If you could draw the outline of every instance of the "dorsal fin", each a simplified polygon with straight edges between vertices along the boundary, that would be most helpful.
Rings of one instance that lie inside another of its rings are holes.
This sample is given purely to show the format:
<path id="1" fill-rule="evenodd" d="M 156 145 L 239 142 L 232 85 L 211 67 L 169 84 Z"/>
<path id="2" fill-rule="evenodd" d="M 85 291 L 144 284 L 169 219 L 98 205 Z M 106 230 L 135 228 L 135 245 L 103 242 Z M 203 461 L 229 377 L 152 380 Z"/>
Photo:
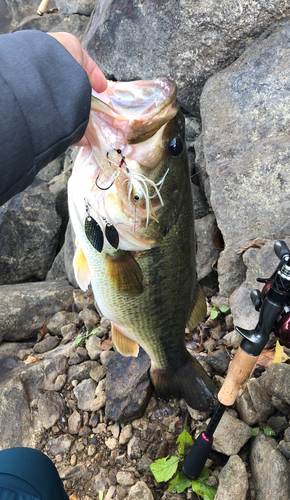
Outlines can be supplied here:
<path id="1" fill-rule="evenodd" d="M 83 291 L 86 291 L 91 280 L 91 273 L 88 264 L 87 260 L 82 250 L 78 245 L 73 260 L 73 264 L 76 280 L 78 284 Z"/>
<path id="2" fill-rule="evenodd" d="M 112 335 L 112 339 L 117 349 L 122 355 L 127 356 L 133 356 L 137 357 L 138 356 L 139 348 L 139 344 L 135 341 L 130 339 L 123 334 L 113 322 L 112 325 L 112 329 L 111 327 Z"/>
<path id="3" fill-rule="evenodd" d="M 106 259 L 108 274 L 117 292 L 123 295 L 134 296 L 143 293 L 143 277 L 141 269 L 138 263 L 129 251 L 118 251 L 112 256 L 106 253 Z"/>
<path id="4" fill-rule="evenodd" d="M 188 330 L 193 330 L 197 324 L 203 320 L 206 314 L 207 310 L 206 302 L 204 294 L 202 289 L 200 285 L 198 285 L 197 299 L 194 307 L 192 311 L 189 319 L 186 326 L 190 329 Z"/>

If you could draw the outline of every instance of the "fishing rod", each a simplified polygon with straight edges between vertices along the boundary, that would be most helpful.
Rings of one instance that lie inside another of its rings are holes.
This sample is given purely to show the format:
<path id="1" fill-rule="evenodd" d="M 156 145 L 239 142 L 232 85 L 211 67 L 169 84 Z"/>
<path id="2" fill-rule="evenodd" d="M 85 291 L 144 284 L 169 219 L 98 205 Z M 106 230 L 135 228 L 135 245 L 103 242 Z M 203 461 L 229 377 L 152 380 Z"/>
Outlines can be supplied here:
<path id="1" fill-rule="evenodd" d="M 258 323 L 254 329 L 248 330 L 239 327 L 235 328 L 244 338 L 230 366 L 224 383 L 218 394 L 218 404 L 210 421 L 205 431 L 200 434 L 191 448 L 184 462 L 183 471 L 186 477 L 193 479 L 199 476 L 211 451 L 213 440 L 213 435 L 219 423 L 226 408 L 234 404 L 240 388 L 246 381 L 252 372 L 259 356 L 269 339 L 269 335 L 273 330 L 280 341 L 281 345 L 290 346 L 290 251 L 284 241 L 279 240 L 274 243 L 274 251 L 280 261 L 274 273 L 268 279 L 257 278 L 258 282 L 265 283 L 261 293 L 257 288 L 251 292 L 251 298 L 256 310 L 260 311 Z"/>

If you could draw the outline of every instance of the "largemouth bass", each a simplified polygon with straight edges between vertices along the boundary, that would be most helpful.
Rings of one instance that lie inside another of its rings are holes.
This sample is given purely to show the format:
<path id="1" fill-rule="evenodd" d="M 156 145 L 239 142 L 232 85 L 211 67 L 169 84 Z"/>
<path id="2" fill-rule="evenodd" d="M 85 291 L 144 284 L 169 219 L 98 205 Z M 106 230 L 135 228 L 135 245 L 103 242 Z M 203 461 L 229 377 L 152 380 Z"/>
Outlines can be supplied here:
<path id="1" fill-rule="evenodd" d="M 109 82 L 107 91 L 92 98 L 91 116 L 87 131 L 90 147 L 82 148 L 76 160 L 69 183 L 69 211 L 76 237 L 76 253 L 74 259 L 74 270 L 79 287 L 86 291 L 90 281 L 100 314 L 111 320 L 113 345 L 125 356 L 137 356 L 140 344 L 151 358 L 151 379 L 160 397 L 183 397 L 192 408 L 204 411 L 213 405 L 215 386 L 199 363 L 190 355 L 185 346 L 185 326 L 192 328 L 205 317 L 206 309 L 205 299 L 196 277 L 195 258 L 195 238 L 192 194 L 185 140 L 184 119 L 176 102 L 177 87 L 165 78 L 152 81 L 139 81 L 126 83 Z"/>

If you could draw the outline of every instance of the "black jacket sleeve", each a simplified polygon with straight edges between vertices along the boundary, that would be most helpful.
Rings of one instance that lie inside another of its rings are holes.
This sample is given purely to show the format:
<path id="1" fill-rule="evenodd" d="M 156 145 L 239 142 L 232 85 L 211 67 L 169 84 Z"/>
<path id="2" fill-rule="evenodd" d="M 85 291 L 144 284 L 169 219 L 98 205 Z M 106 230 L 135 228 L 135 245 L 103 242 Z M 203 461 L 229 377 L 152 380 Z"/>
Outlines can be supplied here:
<path id="1" fill-rule="evenodd" d="M 0 205 L 32 183 L 38 171 L 63 152 L 71 145 L 81 139 L 88 123 L 91 98 L 91 88 L 86 72 L 60 43 L 52 37 L 42 32 L 30 30 L 0 35 Z"/>

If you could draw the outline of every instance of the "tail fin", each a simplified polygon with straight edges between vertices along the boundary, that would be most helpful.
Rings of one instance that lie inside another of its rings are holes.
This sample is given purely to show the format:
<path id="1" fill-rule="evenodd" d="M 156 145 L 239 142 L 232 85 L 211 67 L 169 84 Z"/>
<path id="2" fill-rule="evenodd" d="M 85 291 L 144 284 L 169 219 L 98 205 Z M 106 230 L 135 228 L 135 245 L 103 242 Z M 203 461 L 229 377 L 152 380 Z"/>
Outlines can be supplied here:
<path id="1" fill-rule="evenodd" d="M 214 407 L 216 400 L 216 387 L 198 361 L 187 352 L 188 356 L 184 363 L 178 370 L 164 371 L 154 367 L 151 368 L 151 378 L 159 397 L 167 399 L 171 396 L 178 398 L 184 398 L 189 406 L 199 411 L 205 411 Z"/>

